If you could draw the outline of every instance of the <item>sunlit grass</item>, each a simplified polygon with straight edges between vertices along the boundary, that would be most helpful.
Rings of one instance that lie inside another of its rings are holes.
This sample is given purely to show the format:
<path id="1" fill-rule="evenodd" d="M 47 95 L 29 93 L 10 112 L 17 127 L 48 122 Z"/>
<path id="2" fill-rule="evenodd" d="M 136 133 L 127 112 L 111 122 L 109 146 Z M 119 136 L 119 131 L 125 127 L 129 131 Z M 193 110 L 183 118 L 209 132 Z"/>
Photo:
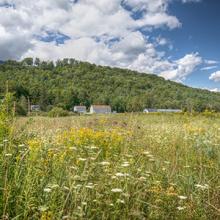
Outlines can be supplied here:
<path id="1" fill-rule="evenodd" d="M 18 118 L 16 125 L 15 140 L 3 140 L 1 144 L 1 157 L 0 161 L 3 169 L 1 181 L 1 214 L 4 219 L 150 219 L 219 219 L 220 213 L 220 118 L 207 116 L 169 115 L 120 114 L 122 115 L 72 117 L 66 118 Z"/>

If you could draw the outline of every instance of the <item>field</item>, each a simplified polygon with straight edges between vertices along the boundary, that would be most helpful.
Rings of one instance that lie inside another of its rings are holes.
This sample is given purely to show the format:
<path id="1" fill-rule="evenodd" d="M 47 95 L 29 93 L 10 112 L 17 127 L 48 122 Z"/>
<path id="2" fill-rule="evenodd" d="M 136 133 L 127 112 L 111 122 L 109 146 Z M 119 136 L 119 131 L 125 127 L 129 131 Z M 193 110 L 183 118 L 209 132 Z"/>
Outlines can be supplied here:
<path id="1" fill-rule="evenodd" d="M 204 219 L 220 219 L 220 117 L 216 115 L 152 114 L 116 114 L 104 116 L 79 116 L 59 118 L 36 117 L 30 118 L 17 118 L 14 122 L 7 137 L 2 141 L 0 162 L 2 167 L 1 171 L 0 194 L 0 213 L 3 219 L 69 219 Z"/>

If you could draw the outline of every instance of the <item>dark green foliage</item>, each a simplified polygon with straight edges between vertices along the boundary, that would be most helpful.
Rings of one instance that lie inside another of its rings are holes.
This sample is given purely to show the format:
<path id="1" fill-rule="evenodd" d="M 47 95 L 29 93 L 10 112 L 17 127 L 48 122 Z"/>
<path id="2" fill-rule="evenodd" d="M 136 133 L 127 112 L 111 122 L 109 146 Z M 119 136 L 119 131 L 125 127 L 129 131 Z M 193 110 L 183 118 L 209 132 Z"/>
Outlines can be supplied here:
<path id="1" fill-rule="evenodd" d="M 50 111 L 48 112 L 48 116 L 51 117 L 64 117 L 69 115 L 68 111 L 65 110 L 59 107 L 55 107 Z"/>
<path id="2" fill-rule="evenodd" d="M 13 99 L 12 94 L 9 93 L 8 92 L 2 100 L 0 100 L 0 142 L 1 144 L 4 138 L 6 138 L 7 139 L 10 133 L 10 130 L 13 119 Z"/>
<path id="3" fill-rule="evenodd" d="M 0 65 L 0 94 L 4 93 L 6 89 L 6 82 L 8 79 L 9 85 L 9 91 L 14 92 L 20 109 L 22 107 L 22 112 L 26 112 L 24 101 L 24 97 L 30 100 L 31 104 L 40 104 L 42 111 L 47 111 L 53 107 L 60 107 L 66 110 L 70 110 L 75 105 L 83 104 L 88 107 L 92 104 L 108 104 L 112 106 L 113 110 L 120 112 L 143 111 L 143 108 L 180 108 L 189 111 L 203 111 L 206 109 L 220 111 L 220 94 L 210 92 L 206 90 L 194 89 L 175 82 L 169 81 L 155 75 L 140 73 L 134 71 L 122 69 L 99 66 L 85 62 L 79 62 L 73 59 L 58 60 L 55 65 L 51 62 L 41 61 L 38 59 L 27 58 L 21 62 L 11 61 L 7 61 Z"/>
<path id="4" fill-rule="evenodd" d="M 28 112 L 28 103 L 26 97 L 22 95 L 18 101 L 16 107 L 16 112 L 19 116 L 20 115 L 26 116 Z"/>

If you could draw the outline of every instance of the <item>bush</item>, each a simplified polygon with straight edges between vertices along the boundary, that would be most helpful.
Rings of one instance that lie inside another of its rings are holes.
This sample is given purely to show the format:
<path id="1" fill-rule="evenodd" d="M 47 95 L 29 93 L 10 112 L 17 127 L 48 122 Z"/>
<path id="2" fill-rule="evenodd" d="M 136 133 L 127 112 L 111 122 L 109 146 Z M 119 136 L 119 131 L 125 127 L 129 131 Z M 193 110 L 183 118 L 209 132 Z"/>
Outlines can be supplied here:
<path id="1" fill-rule="evenodd" d="M 11 125 L 13 120 L 13 109 L 12 94 L 7 93 L 3 100 L 0 100 L 0 142 L 9 135 L 11 129 Z"/>
<path id="2" fill-rule="evenodd" d="M 27 116 L 27 111 L 23 106 L 18 104 L 16 107 L 16 115 L 21 116 Z"/>
<path id="3" fill-rule="evenodd" d="M 56 107 L 52 108 L 52 110 L 48 112 L 48 116 L 51 117 L 62 117 L 69 116 L 69 112 L 59 107 Z"/>

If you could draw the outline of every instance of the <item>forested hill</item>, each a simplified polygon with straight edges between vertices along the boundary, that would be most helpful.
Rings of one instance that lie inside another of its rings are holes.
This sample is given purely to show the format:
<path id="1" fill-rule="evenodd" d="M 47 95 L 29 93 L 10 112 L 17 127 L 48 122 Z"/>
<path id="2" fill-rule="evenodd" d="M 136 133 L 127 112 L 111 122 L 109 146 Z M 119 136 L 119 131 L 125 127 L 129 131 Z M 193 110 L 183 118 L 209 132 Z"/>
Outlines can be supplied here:
<path id="1" fill-rule="evenodd" d="M 27 58 L 21 62 L 11 61 L 7 61 L 0 65 L 0 93 L 4 94 L 8 83 L 9 91 L 14 93 L 17 101 L 17 105 L 22 111 L 26 109 L 28 96 L 32 104 L 39 104 L 44 111 L 48 111 L 54 106 L 58 106 L 68 110 L 75 105 L 82 104 L 88 107 L 92 104 L 110 104 L 117 112 L 134 111 L 142 111 L 144 107 L 151 108 L 178 108 L 193 109 L 197 111 L 202 111 L 208 108 L 220 111 L 220 93 L 215 93 L 204 90 L 191 88 L 171 81 L 167 81 L 164 79 L 155 75 L 145 74 L 123 69 L 98 66 L 84 62 L 79 62 L 73 59 L 65 59 L 61 61 L 57 61 L 56 66 L 51 62 L 41 62 L 38 58 L 33 62 L 32 58 Z"/>

